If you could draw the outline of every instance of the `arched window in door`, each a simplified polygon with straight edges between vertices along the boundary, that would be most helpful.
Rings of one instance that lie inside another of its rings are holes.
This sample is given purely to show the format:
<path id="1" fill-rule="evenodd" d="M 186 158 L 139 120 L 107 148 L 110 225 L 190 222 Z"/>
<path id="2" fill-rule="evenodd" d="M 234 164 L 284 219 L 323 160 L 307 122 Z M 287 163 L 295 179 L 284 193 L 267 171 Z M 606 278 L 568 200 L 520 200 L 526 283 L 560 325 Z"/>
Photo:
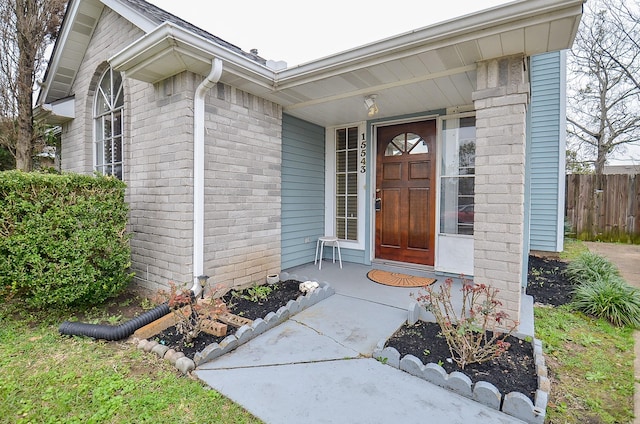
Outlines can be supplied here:
<path id="1" fill-rule="evenodd" d="M 94 113 L 94 156 L 95 170 L 104 175 L 112 175 L 120 179 L 123 179 L 123 118 L 124 100 L 122 78 L 120 74 L 109 68 L 102 76 L 96 90 Z"/>
<path id="2" fill-rule="evenodd" d="M 406 132 L 396 136 L 390 141 L 385 150 L 385 156 L 399 156 L 405 154 L 418 154 L 429 153 L 429 144 L 420 136 L 411 132 Z"/>

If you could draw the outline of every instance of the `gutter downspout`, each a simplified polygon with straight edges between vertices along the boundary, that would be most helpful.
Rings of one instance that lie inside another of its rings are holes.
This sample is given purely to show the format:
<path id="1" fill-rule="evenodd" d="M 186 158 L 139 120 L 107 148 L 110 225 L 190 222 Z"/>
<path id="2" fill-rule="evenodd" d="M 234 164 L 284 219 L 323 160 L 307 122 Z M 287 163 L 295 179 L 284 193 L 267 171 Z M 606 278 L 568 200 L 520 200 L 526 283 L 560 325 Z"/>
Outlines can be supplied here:
<path id="1" fill-rule="evenodd" d="M 199 85 L 196 89 L 194 96 L 194 141 L 194 179 L 193 188 L 194 192 L 193 205 L 193 283 L 191 290 L 196 296 L 202 291 L 198 277 L 204 273 L 204 262 L 203 258 L 204 244 L 204 155 L 205 103 L 205 95 L 219 80 L 221 76 L 223 67 L 222 59 L 213 58 L 210 73 Z"/>

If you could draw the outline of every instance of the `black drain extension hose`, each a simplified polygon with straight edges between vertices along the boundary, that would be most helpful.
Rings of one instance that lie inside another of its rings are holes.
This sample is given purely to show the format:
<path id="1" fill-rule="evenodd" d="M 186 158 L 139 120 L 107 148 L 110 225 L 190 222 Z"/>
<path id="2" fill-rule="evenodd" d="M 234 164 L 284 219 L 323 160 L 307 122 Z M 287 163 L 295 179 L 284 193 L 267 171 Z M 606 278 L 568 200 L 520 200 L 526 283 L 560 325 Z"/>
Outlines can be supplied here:
<path id="1" fill-rule="evenodd" d="M 166 302 L 122 324 L 116 326 L 64 321 L 59 328 L 60 335 L 75 335 L 84 336 L 111 341 L 120 340 L 130 336 L 138 329 L 170 313 L 169 305 Z"/>

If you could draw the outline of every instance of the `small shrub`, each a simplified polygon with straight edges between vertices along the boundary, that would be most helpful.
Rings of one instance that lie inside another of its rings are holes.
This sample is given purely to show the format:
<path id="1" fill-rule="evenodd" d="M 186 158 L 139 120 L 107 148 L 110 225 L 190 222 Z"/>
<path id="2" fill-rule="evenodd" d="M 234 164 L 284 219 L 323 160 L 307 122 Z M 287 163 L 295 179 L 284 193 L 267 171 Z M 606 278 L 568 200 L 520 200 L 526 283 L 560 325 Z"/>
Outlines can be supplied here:
<path id="1" fill-rule="evenodd" d="M 619 271 L 615 265 L 607 259 L 594 253 L 587 251 L 580 254 L 577 258 L 570 262 L 565 271 L 565 275 L 574 283 L 580 283 L 587 282 L 619 275 Z"/>
<path id="2" fill-rule="evenodd" d="M 128 208 L 124 200 L 125 184 L 117 179 L 109 177 L 68 174 L 61 175 L 9 171 L 0 173 L 0 296 L 4 298 L 14 297 L 25 300 L 30 307 L 62 308 L 70 306 L 87 306 L 99 304 L 121 292 L 128 284 L 133 276 L 129 269 L 131 261 L 129 238 L 125 231 L 128 217 Z"/>
<path id="3" fill-rule="evenodd" d="M 194 295 L 192 291 L 184 287 L 179 287 L 173 282 L 169 282 L 170 292 L 159 291 L 159 297 L 167 299 L 168 306 L 176 318 L 176 329 L 184 338 L 186 344 L 190 343 L 199 336 L 202 331 L 206 320 L 210 319 L 215 315 L 229 311 L 223 301 L 219 298 L 207 298 L 200 302 Z"/>
<path id="4" fill-rule="evenodd" d="M 495 298 L 499 290 L 483 284 L 474 284 L 468 279 L 462 278 L 462 305 L 458 313 L 453 306 L 451 295 L 452 279 L 448 278 L 442 286 L 436 291 L 430 286 L 425 288 L 426 292 L 417 297 L 417 301 L 435 316 L 436 321 L 441 329 L 441 334 L 445 337 L 453 360 L 463 369 L 468 364 L 485 362 L 499 356 L 509 349 L 510 345 L 505 339 L 517 328 L 517 323 L 510 320 L 505 312 L 497 310 L 503 304 Z M 506 333 L 500 330 L 507 329 Z"/>
<path id="5" fill-rule="evenodd" d="M 277 285 L 269 286 L 271 285 L 258 285 L 246 289 L 244 294 L 234 291 L 232 294 L 233 297 L 239 297 L 243 299 L 248 300 L 255 303 L 266 301 L 273 290 L 277 288 Z"/>
<path id="6" fill-rule="evenodd" d="M 606 319 L 617 326 L 627 326 L 636 328 L 640 328 L 640 291 L 630 286 L 621 278 L 616 275 L 611 275 L 607 278 L 596 278 L 582 283 L 574 290 L 572 306 L 576 309 L 593 316 Z"/>

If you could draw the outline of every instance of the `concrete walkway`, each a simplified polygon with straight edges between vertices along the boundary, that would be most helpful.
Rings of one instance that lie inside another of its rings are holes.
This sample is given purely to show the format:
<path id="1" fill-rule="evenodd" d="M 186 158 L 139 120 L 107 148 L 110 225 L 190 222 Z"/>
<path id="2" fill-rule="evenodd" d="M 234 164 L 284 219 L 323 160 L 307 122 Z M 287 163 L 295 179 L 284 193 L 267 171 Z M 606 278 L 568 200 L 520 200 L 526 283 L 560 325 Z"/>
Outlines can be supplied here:
<path id="1" fill-rule="evenodd" d="M 406 424 L 431 422 L 452 424 L 523 423 L 519 420 L 372 359 L 371 355 L 378 341 L 393 334 L 407 318 L 407 310 L 338 293 L 298 314 L 226 355 L 198 367 L 195 372 L 199 378 L 218 391 L 231 399 L 268 424 L 311 423 L 347 423 L 351 424 L 400 423 Z"/>
<path id="2" fill-rule="evenodd" d="M 584 242 L 590 251 L 608 259 L 616 265 L 625 281 L 632 286 L 640 289 L 640 245 L 634 245 L 610 243 L 590 242 Z M 640 424 L 640 384 L 636 382 L 640 380 L 640 331 L 635 331 L 634 335 L 635 345 L 635 357 L 634 366 L 635 374 L 634 376 L 636 381 L 634 395 L 634 412 L 635 418 L 632 424 Z"/>

